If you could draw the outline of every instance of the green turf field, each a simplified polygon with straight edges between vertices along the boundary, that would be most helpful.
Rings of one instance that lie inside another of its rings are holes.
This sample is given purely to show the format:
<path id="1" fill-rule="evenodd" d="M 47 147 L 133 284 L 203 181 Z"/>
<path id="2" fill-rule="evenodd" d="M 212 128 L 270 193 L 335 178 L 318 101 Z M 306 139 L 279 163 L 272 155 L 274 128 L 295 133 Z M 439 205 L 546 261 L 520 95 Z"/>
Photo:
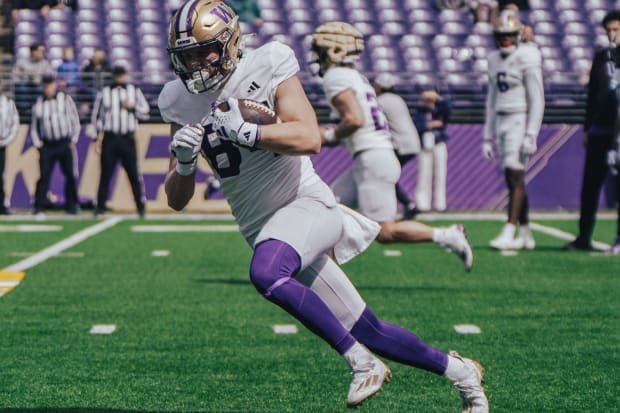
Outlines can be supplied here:
<path id="1" fill-rule="evenodd" d="M 52 258 L 29 270 L 22 284 L 0 300 L 0 412 L 30 413 L 129 412 L 346 412 L 345 400 L 350 378 L 346 365 L 334 351 L 301 327 L 297 335 L 275 335 L 272 325 L 298 322 L 257 294 L 247 278 L 250 251 L 238 233 L 131 233 L 132 225 L 176 225 L 190 222 L 124 221 L 66 251 L 80 254 Z M 486 386 L 492 412 L 620 412 L 620 299 L 620 257 L 560 252 L 564 241 L 537 233 L 538 249 L 507 258 L 485 247 L 502 225 L 496 221 L 466 222 L 476 255 L 474 271 L 465 275 L 456 257 L 433 245 L 376 245 L 344 267 L 378 316 L 409 328 L 432 345 L 479 359 L 487 369 Z M 459 395 L 444 378 L 390 362 L 394 377 L 384 391 L 359 408 L 358 412 L 460 412 Z M 90 225 L 95 221 L 61 221 L 62 231 L 45 233 L 0 233 L 0 267 L 22 260 L 14 252 L 34 252 Z M 616 222 L 608 219 L 597 224 L 596 239 L 610 243 Z M 458 335 L 452 328 L 458 323 L 472 323 L 481 327 L 481 335 Z M 88 334 L 93 324 L 115 324 L 118 330 L 109 336 Z M 572 221 L 544 221 L 546 225 L 573 232 L 577 225 Z M 170 250 L 168 257 L 151 257 L 153 250 Z M 401 250 L 401 257 L 385 257 L 384 250 Z"/>

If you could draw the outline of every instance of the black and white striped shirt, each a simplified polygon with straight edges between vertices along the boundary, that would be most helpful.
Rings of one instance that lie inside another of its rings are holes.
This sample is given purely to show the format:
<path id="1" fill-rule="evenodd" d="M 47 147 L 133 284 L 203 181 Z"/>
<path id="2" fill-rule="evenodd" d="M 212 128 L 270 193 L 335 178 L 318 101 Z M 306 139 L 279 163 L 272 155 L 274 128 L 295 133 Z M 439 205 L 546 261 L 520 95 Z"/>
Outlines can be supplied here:
<path id="1" fill-rule="evenodd" d="M 103 132 L 118 134 L 126 134 L 135 132 L 138 124 L 138 119 L 143 120 L 148 119 L 150 107 L 141 90 L 132 84 L 128 84 L 124 87 L 118 86 L 107 86 L 97 93 L 93 109 L 91 121 L 98 133 Z M 123 102 L 134 109 L 128 110 L 123 107 Z"/>
<path id="2" fill-rule="evenodd" d="M 5 147 L 16 137 L 19 125 L 19 115 L 14 101 L 1 94 L 0 96 L 0 148 Z"/>
<path id="3" fill-rule="evenodd" d="M 48 98 L 40 96 L 33 107 L 30 133 L 33 144 L 37 147 L 41 147 L 44 142 L 48 142 L 59 141 L 65 139 L 70 139 L 73 143 L 77 142 L 80 132 L 80 121 L 76 106 L 72 98 L 68 95 L 62 92 L 58 92 L 54 98 Z"/>

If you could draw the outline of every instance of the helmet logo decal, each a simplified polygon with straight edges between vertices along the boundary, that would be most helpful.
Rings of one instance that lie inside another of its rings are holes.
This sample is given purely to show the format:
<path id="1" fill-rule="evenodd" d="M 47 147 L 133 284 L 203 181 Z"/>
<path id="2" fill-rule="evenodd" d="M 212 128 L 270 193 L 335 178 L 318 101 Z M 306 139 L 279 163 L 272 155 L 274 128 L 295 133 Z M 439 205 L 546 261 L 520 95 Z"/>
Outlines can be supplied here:
<path id="1" fill-rule="evenodd" d="M 218 17 L 222 20 L 227 24 L 229 24 L 233 18 L 232 14 L 230 12 L 224 5 L 220 3 L 220 4 L 216 5 L 209 13 L 213 14 Z"/>

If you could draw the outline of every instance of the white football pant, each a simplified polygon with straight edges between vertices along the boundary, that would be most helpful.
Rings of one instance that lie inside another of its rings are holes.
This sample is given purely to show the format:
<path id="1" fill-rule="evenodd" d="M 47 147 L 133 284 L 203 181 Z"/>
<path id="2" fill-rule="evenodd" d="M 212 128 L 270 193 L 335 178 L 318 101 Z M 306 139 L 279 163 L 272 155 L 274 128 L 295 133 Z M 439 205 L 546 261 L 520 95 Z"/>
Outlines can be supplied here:
<path id="1" fill-rule="evenodd" d="M 418 182 L 416 192 L 416 207 L 422 211 L 427 211 L 431 209 L 431 204 L 432 194 L 434 191 L 434 203 L 436 211 L 443 211 L 447 208 L 446 197 L 447 173 L 447 163 L 448 159 L 447 146 L 445 142 L 439 142 L 430 150 L 424 150 L 419 154 L 418 161 Z M 434 189 L 433 186 L 433 176 L 434 178 Z"/>

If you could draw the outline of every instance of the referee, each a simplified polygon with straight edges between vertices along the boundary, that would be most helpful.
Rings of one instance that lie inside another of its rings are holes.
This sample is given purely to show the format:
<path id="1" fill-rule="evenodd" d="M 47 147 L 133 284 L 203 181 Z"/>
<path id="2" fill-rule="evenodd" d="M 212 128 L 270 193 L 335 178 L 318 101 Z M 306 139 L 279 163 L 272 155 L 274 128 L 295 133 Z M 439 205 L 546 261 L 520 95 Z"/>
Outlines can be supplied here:
<path id="1" fill-rule="evenodd" d="M 66 212 L 70 214 L 77 214 L 79 210 L 77 191 L 76 168 L 76 153 L 75 148 L 80 132 L 80 123 L 78 113 L 74 102 L 70 96 L 58 91 L 55 79 L 49 75 L 42 78 L 43 95 L 38 98 L 33 107 L 30 131 L 30 135 L 34 146 L 39 149 L 40 178 L 36 186 L 34 209 L 35 214 L 41 213 L 48 203 L 47 194 L 54 165 L 59 162 L 61 170 L 65 177 L 65 188 Z"/>
<path id="2" fill-rule="evenodd" d="M 16 137 L 19 125 L 19 115 L 14 102 L 10 99 L 3 95 L 0 95 L 0 215 L 9 215 L 9 199 L 7 199 L 4 188 L 4 173 L 6 157 L 6 147 Z"/>
<path id="3" fill-rule="evenodd" d="M 141 90 L 128 82 L 128 73 L 124 67 L 117 66 L 113 68 L 113 85 L 105 87 L 97 93 L 91 120 L 97 131 L 97 150 L 101 152 L 101 171 L 95 215 L 105 214 L 110 181 L 116 165 L 119 159 L 128 176 L 139 216 L 144 217 L 145 203 L 142 193 L 142 185 L 138 171 L 135 138 L 135 132 L 138 125 L 138 119 L 143 120 L 148 118 L 150 107 Z"/>

